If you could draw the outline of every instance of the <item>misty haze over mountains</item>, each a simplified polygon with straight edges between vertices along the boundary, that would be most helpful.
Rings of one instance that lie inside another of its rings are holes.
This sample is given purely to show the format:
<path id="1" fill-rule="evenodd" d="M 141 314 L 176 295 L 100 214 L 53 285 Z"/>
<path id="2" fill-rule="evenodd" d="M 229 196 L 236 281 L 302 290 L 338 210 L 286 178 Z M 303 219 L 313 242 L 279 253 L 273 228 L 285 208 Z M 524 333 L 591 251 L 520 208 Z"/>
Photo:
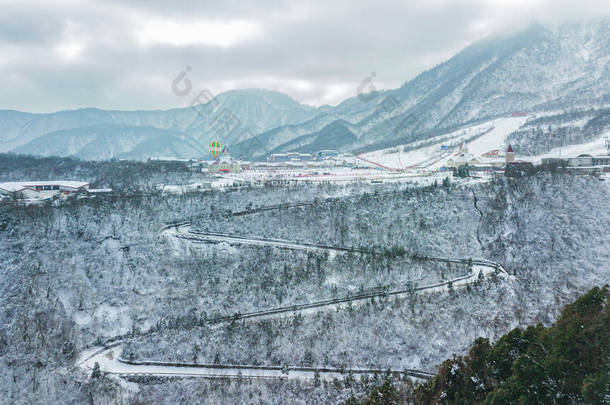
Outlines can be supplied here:
<path id="1" fill-rule="evenodd" d="M 45 114 L 36 114 L 7 110 L 0 111 L 0 151 L 45 156 L 71 156 L 92 161 L 114 158 L 145 159 L 152 156 L 207 157 L 207 146 L 213 139 L 229 146 L 232 153 L 259 161 L 272 153 L 293 151 L 310 152 L 326 149 L 345 151 L 367 150 L 419 140 L 466 123 L 500 116 L 518 111 L 537 112 L 559 112 L 601 109 L 610 105 L 610 25 L 607 19 L 587 23 L 575 23 L 552 27 L 535 25 L 515 34 L 491 37 L 472 44 L 445 62 L 419 75 L 399 88 L 358 96 L 357 92 L 363 83 L 354 83 L 354 96 L 335 106 L 313 107 L 301 104 L 286 95 L 272 91 L 253 89 L 226 91 L 204 105 L 161 111 L 108 111 L 91 108 Z M 228 112 L 235 119 L 229 130 L 218 131 L 218 119 Z M 364 91 L 371 88 L 367 82 Z"/>

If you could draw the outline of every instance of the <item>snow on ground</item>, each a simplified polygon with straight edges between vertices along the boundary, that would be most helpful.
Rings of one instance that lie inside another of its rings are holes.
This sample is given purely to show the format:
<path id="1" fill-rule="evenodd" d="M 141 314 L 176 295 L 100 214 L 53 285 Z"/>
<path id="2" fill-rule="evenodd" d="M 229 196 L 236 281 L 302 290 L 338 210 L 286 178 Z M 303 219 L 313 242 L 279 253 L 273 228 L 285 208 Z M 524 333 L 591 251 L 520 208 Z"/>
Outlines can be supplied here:
<path id="1" fill-rule="evenodd" d="M 201 191 L 206 191 L 210 190 L 210 183 L 190 183 L 192 184 L 181 185 L 161 184 L 157 185 L 157 190 L 158 190 L 164 193 L 181 194 L 188 192 Z"/>
<path id="2" fill-rule="evenodd" d="M 96 363 L 100 366 L 100 370 L 105 373 L 114 374 L 122 376 L 130 375 L 139 376 L 145 376 L 150 375 L 171 377 L 171 376 L 217 378 L 270 378 L 293 379 L 307 379 L 312 380 L 317 376 L 313 370 L 269 368 L 247 366 L 223 367 L 199 365 L 189 365 L 172 366 L 160 364 L 130 364 L 119 361 L 123 347 L 119 345 L 98 352 L 84 362 L 81 366 L 90 372 Z M 327 371 L 323 370 L 317 373 L 321 380 L 330 381 L 345 377 L 339 370 Z M 373 374 L 365 369 L 350 369 L 354 371 L 359 370 L 366 374 Z"/>
<path id="3" fill-rule="evenodd" d="M 172 185 L 163 185 L 163 192 L 178 193 L 196 190 L 222 189 L 246 184 L 255 185 L 270 181 L 319 182 L 345 183 L 352 182 L 432 184 L 442 180 L 447 174 L 438 172 L 460 149 L 461 145 L 477 158 L 489 151 L 496 150 L 504 151 L 508 135 L 523 126 L 532 116 L 523 117 L 504 117 L 473 125 L 445 134 L 424 140 L 362 154 L 356 160 L 357 168 L 341 166 L 331 167 L 259 167 L 241 172 L 215 175 L 208 184 L 192 184 L 184 186 Z M 597 155 L 606 153 L 604 140 L 610 133 L 606 133 L 596 140 L 587 144 L 575 145 L 554 149 L 548 153 L 533 158 L 534 163 L 539 163 L 543 157 L 576 156 L 583 153 Z M 441 145 L 447 146 L 441 151 Z M 403 151 L 404 148 L 413 150 Z"/>
<path id="4" fill-rule="evenodd" d="M 532 157 L 526 159 L 531 160 L 535 163 L 541 163 L 543 158 L 558 158 L 562 157 L 566 158 L 571 157 L 576 157 L 581 154 L 589 154 L 593 156 L 600 155 L 607 155 L 606 139 L 610 137 L 610 131 L 604 133 L 599 137 L 593 141 L 587 143 L 571 145 L 552 149 L 552 150 L 544 154 Z"/>
<path id="5" fill-rule="evenodd" d="M 492 150 L 497 149 L 501 150 L 505 148 L 505 141 L 508 135 L 518 129 L 526 122 L 528 117 L 511 117 L 493 120 L 491 124 L 494 128 L 493 130 L 483 136 L 468 143 L 468 151 L 476 156 L 478 156 Z"/>
<path id="6" fill-rule="evenodd" d="M 368 153 L 361 156 L 366 159 L 393 168 L 404 168 L 417 167 L 429 169 L 438 169 L 459 150 L 460 144 L 477 135 L 489 131 L 483 135 L 465 144 L 469 152 L 477 156 L 494 149 L 504 149 L 507 136 L 520 127 L 527 121 L 528 117 L 504 117 L 460 129 L 447 134 L 425 140 Z M 402 152 L 403 147 L 409 148 L 418 146 L 422 147 L 410 151 Z M 447 145 L 447 150 L 441 150 L 440 145 Z M 433 141 L 433 145 L 422 146 Z"/>
<path id="7" fill-rule="evenodd" d="M 323 182 L 339 183 L 360 182 L 385 183 L 414 183 L 424 185 L 433 184 L 435 180 L 440 182 L 444 176 L 414 171 L 407 173 L 400 173 L 379 168 L 375 169 L 355 169 L 348 167 L 323 168 L 325 169 L 315 168 L 283 169 L 269 170 L 251 170 L 219 176 L 215 180 L 212 184 L 212 188 L 222 188 L 241 183 L 260 184 L 266 181 L 286 180 L 298 182 L 312 182 L 316 183 Z"/>
<path id="8" fill-rule="evenodd" d="M 315 166 L 311 167 L 261 166 L 239 172 L 215 175 L 211 180 L 210 188 L 223 190 L 228 187 L 246 184 L 255 185 L 270 181 L 318 182 L 346 183 L 350 182 L 395 183 L 414 183 L 424 185 L 440 181 L 447 175 L 443 173 L 434 174 L 459 150 L 461 144 L 465 142 L 469 152 L 476 156 L 495 149 L 504 149 L 506 137 L 525 123 L 529 117 L 504 117 L 470 126 L 439 136 L 391 148 L 379 150 L 361 155 L 353 160 L 356 167 L 342 166 L 327 167 Z M 180 186 L 165 186 L 164 191 L 173 192 L 183 191 Z M 447 145 L 446 150 L 441 150 L 440 145 Z M 403 152 L 403 148 L 413 149 Z"/>

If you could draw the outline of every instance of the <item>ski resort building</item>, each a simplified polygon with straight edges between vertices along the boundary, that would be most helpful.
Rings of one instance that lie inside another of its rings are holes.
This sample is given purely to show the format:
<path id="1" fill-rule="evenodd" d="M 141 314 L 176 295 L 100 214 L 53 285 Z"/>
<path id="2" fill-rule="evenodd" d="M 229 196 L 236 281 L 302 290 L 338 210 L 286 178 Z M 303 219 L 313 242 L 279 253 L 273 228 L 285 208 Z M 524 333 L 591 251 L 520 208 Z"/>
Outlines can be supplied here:
<path id="1" fill-rule="evenodd" d="M 282 162 L 308 162 L 313 160 L 313 155 L 305 153 L 289 152 L 287 153 L 280 153 L 272 154 L 267 158 L 267 162 L 271 163 Z"/>
<path id="2" fill-rule="evenodd" d="M 316 160 L 321 160 L 338 157 L 340 154 L 338 151 L 334 150 L 321 150 L 316 153 Z"/>
<path id="3" fill-rule="evenodd" d="M 0 183 L 0 194 L 12 197 L 39 199 L 51 198 L 59 194 L 68 195 L 83 191 L 88 191 L 90 183 L 74 181 L 27 181 L 25 182 L 10 182 Z"/>
<path id="4" fill-rule="evenodd" d="M 599 168 L 604 170 L 602 171 L 610 171 L 610 155 L 594 156 L 587 154 L 582 154 L 576 157 L 556 158 L 558 157 L 549 158 L 543 158 L 541 163 L 545 166 L 552 167 L 550 166 L 569 168 Z"/>
<path id="5" fill-rule="evenodd" d="M 225 148 L 220 156 L 215 160 L 208 166 L 208 173 L 220 173 L 241 172 L 241 163 L 232 157 L 229 153 L 228 149 Z"/>

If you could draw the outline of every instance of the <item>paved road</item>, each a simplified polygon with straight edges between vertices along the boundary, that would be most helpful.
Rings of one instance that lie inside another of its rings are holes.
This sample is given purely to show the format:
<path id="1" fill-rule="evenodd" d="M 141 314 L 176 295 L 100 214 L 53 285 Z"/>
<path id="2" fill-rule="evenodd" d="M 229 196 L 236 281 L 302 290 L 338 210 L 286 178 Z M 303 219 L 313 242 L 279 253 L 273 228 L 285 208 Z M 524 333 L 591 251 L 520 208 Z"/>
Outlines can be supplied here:
<path id="1" fill-rule="evenodd" d="M 217 378 L 270 378 L 293 379 L 314 379 L 317 373 L 321 380 L 332 380 L 350 374 L 358 375 L 379 373 L 385 371 L 369 369 L 350 369 L 342 370 L 324 367 L 317 368 L 272 366 L 268 367 L 241 365 L 222 366 L 214 365 L 176 364 L 153 362 L 131 362 L 121 359 L 122 347 L 123 342 L 119 341 L 108 345 L 90 348 L 81 353 L 77 365 L 90 373 L 95 363 L 99 364 L 102 372 L 126 377 L 141 376 Z M 347 305 L 358 304 L 375 297 L 404 296 L 415 293 L 424 293 L 441 292 L 464 287 L 496 273 L 504 276 L 508 275 L 501 265 L 484 259 L 473 259 L 470 271 L 462 276 L 436 284 L 392 291 L 378 291 L 335 299 L 288 306 L 210 319 L 210 323 L 226 322 L 239 319 L 262 319 L 285 314 L 308 313 L 325 309 L 341 308 Z M 331 250 L 337 252 L 351 250 L 347 248 L 271 239 L 250 238 L 234 235 L 194 232 L 190 232 L 190 223 L 185 222 L 166 227 L 161 231 L 164 235 L 188 240 L 220 242 L 261 246 L 269 246 L 301 250 Z M 430 373 L 419 370 L 393 370 L 390 372 L 424 379 L 432 377 Z M 430 257 L 425 260 L 442 262 L 465 263 L 466 259 L 438 258 Z"/>
<path id="2" fill-rule="evenodd" d="M 270 366 L 254 366 L 179 364 L 156 362 L 132 362 L 122 359 L 122 342 L 111 346 L 95 348 L 88 352 L 83 354 L 78 362 L 79 366 L 90 372 L 97 362 L 102 372 L 123 377 L 146 376 L 169 377 L 229 378 L 240 378 L 307 379 L 314 379 L 317 373 L 320 379 L 330 381 L 336 378 L 340 379 L 351 374 L 355 376 L 364 374 L 369 375 L 384 373 L 388 370 L 368 369 L 348 369 L 342 370 L 335 368 L 288 367 Z M 390 370 L 391 373 L 425 379 L 432 378 L 432 374 L 418 370 Z"/>
<path id="3" fill-rule="evenodd" d="M 229 244 L 236 245 L 266 246 L 292 250 L 313 251 L 348 252 L 348 251 L 363 252 L 361 249 L 353 249 L 345 247 L 291 241 L 278 239 L 264 238 L 254 238 L 231 234 L 191 231 L 189 222 L 163 229 L 162 234 L 192 241 L 198 241 L 214 243 L 220 243 L 225 242 Z"/>

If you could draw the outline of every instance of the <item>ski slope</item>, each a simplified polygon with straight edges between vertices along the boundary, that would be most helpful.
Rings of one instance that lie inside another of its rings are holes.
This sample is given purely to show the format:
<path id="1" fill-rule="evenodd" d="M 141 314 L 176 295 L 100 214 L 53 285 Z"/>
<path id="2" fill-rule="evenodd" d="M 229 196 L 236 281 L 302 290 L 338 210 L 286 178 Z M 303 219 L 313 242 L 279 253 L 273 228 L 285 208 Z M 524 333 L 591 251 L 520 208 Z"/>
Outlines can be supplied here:
<path id="1" fill-rule="evenodd" d="M 362 158 L 375 162 L 380 165 L 386 166 L 396 169 L 419 169 L 436 170 L 441 167 L 458 151 L 462 142 L 472 155 L 478 156 L 491 150 L 497 149 L 504 150 L 505 142 L 508 135 L 519 128 L 527 121 L 528 117 L 504 117 L 467 127 L 439 136 L 421 141 L 410 143 L 391 148 L 379 150 L 361 155 Z M 447 150 L 441 150 L 441 145 L 447 145 Z M 402 151 L 404 148 L 416 148 L 408 151 Z"/>

